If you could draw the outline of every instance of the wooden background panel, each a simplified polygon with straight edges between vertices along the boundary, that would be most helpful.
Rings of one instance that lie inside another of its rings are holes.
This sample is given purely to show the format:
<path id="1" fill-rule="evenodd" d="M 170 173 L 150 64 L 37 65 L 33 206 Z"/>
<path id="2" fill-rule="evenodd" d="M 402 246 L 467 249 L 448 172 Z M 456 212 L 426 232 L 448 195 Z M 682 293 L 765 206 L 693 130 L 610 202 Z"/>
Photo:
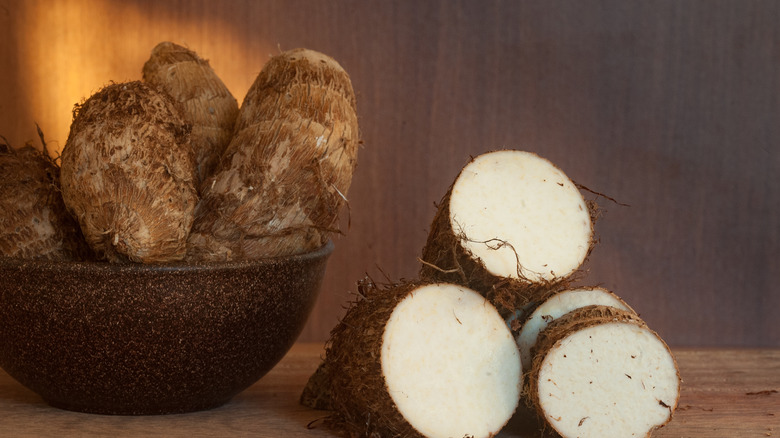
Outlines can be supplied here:
<path id="1" fill-rule="evenodd" d="M 355 289 L 355 282 L 367 274 L 378 280 L 414 278 L 434 207 L 469 156 L 502 147 L 532 150 L 552 160 L 576 181 L 631 206 L 623 207 L 599 198 L 605 212 L 597 227 L 601 240 L 587 264 L 587 283 L 604 285 L 620 294 L 672 345 L 780 346 L 780 320 L 773 315 L 780 304 L 780 253 L 777 234 L 780 229 L 780 103 L 780 3 L 765 1 L 445 1 L 168 1 L 136 0 L 0 1 L 0 132 L 16 145 L 35 138 L 33 121 L 37 121 L 58 148 L 66 139 L 72 105 L 110 80 L 137 79 L 152 46 L 163 39 L 184 43 L 208 58 L 240 101 L 269 55 L 301 45 L 333 55 L 350 73 L 356 90 L 364 145 L 350 194 L 350 229 L 337 242 L 318 304 L 301 340 L 324 340 Z"/>

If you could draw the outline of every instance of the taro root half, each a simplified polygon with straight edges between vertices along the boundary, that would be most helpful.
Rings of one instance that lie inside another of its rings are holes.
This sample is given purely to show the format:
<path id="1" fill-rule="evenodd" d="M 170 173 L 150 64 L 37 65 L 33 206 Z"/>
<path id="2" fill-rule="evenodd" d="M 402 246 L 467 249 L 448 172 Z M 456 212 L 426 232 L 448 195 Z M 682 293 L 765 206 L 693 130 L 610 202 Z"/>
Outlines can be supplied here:
<path id="1" fill-rule="evenodd" d="M 515 150 L 498 150 L 476 156 L 463 168 L 439 204 L 422 255 L 421 278 L 462 284 L 484 294 L 502 311 L 513 312 L 548 290 L 567 286 L 587 257 L 594 244 L 593 230 L 594 206 L 586 202 L 576 185 L 553 163 L 531 152 Z"/>
<path id="2" fill-rule="evenodd" d="M 511 333 L 496 309 L 478 293 L 458 285 L 442 283 L 408 282 L 380 289 L 371 283 L 361 283 L 361 299 L 348 309 L 346 315 L 333 330 L 322 365 L 310 379 L 300 401 L 310 407 L 332 409 L 335 414 L 326 422 L 331 428 L 355 436 L 454 437 L 493 437 L 503 428 L 519 405 L 522 373 L 520 357 Z"/>
<path id="3" fill-rule="evenodd" d="M 541 333 L 533 351 L 534 361 L 525 378 L 525 400 L 543 421 L 564 438 L 619 436 L 649 437 L 652 431 L 669 423 L 678 404 L 681 380 L 675 359 L 665 342 L 634 313 L 607 306 L 594 305 L 573 311 L 555 320 Z"/>

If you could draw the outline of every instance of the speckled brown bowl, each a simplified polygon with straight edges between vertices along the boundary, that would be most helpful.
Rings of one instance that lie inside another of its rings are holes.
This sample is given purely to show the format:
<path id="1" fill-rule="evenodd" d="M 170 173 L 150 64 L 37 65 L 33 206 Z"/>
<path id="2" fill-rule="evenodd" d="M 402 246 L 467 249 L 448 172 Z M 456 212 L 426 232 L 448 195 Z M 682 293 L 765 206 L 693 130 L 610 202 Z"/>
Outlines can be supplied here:
<path id="1" fill-rule="evenodd" d="M 303 255 L 248 262 L 186 266 L 119 265 L 104 263 L 67 263 L 0 260 L 0 365 L 7 373 L 55 407 L 91 413 L 131 415 L 167 414 L 204 410 L 222 405 L 261 378 L 283 357 L 298 337 L 314 305 L 333 244 L 329 244 L 317 251 Z"/>

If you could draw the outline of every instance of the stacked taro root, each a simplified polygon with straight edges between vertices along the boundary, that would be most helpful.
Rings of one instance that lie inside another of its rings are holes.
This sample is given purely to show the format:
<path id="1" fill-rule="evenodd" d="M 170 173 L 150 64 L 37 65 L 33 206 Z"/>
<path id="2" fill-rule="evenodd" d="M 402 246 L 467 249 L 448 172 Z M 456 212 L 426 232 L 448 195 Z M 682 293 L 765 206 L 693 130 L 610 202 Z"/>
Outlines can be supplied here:
<path id="1" fill-rule="evenodd" d="M 338 229 L 338 214 L 345 201 L 356 162 L 359 139 L 355 97 L 348 74 L 333 58 L 309 49 L 293 49 L 272 57 L 260 73 L 240 106 L 210 65 L 190 49 L 165 41 L 154 47 L 142 70 L 144 80 L 109 84 L 74 108 L 70 132 L 58 164 L 49 157 L 45 144 L 42 152 L 30 146 L 17 151 L 5 144 L 0 150 L 1 184 L 0 204 L 6 206 L 0 216 L 0 248 L 3 256 L 16 258 L 125 263 L 198 263 L 232 261 L 299 254 L 321 248 Z"/>
<path id="2" fill-rule="evenodd" d="M 616 294 L 598 287 L 571 287 L 594 245 L 595 203 L 585 201 L 579 189 L 559 168 L 534 153 L 503 149 L 474 157 L 461 171 L 438 206 L 422 256 L 419 280 L 380 287 L 367 279 L 359 284 L 358 297 L 332 332 L 322 364 L 311 377 L 300 399 L 304 405 L 333 411 L 326 424 L 351 436 L 493 437 L 505 426 L 521 403 L 540 421 L 540 430 L 552 430 L 564 437 L 642 437 L 669 422 L 679 399 L 680 379 L 676 363 L 665 342 Z"/>

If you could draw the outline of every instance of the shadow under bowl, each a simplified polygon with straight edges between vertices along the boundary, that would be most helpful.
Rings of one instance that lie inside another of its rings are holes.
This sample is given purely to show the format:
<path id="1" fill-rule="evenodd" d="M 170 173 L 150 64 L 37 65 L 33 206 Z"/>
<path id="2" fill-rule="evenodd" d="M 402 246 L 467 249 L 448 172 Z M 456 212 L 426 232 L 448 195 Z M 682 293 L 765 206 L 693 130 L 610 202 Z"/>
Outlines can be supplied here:
<path id="1" fill-rule="evenodd" d="M 170 414 L 205 410 L 220 406 L 264 376 L 286 354 L 300 334 L 316 301 L 333 243 L 307 254 L 261 260 L 199 265 L 154 265 L 0 260 L 0 368 L 55 407 L 90 413 L 126 415 Z"/>

